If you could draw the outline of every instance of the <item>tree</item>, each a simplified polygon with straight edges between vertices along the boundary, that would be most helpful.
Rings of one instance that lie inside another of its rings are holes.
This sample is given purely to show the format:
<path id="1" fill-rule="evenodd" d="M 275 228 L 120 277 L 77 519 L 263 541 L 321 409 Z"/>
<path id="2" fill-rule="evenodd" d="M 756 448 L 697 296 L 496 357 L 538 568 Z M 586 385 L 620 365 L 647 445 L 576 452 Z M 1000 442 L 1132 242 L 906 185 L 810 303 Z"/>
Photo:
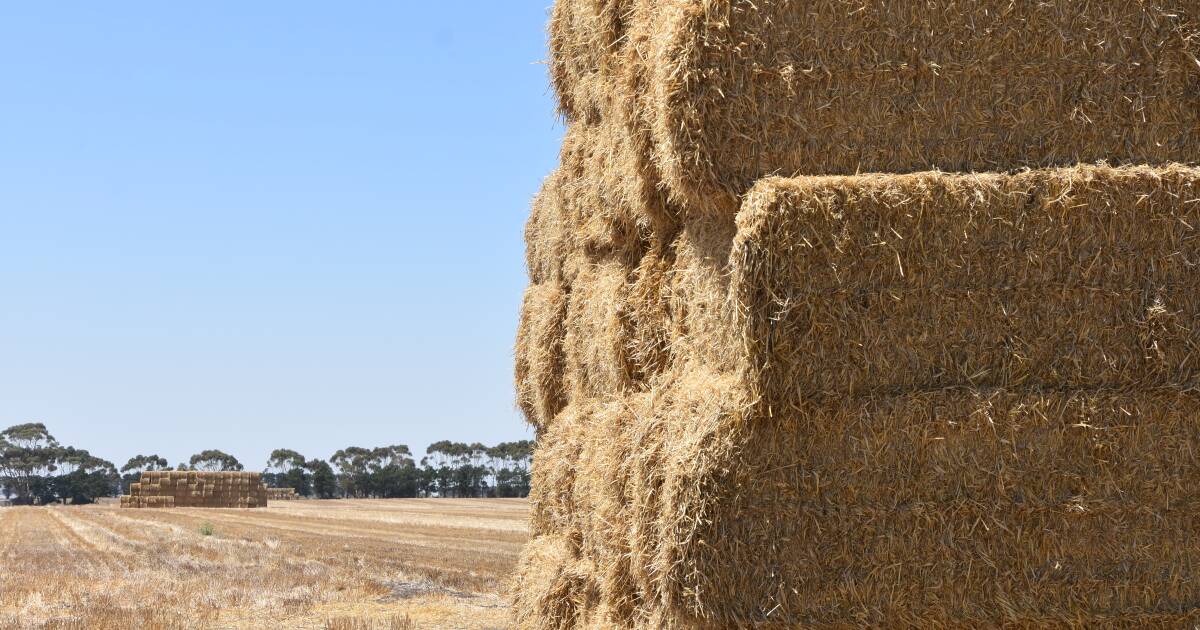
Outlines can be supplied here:
<path id="1" fill-rule="evenodd" d="M 284 472 L 293 468 L 304 467 L 306 461 L 304 457 L 296 451 L 289 449 L 275 449 L 270 455 L 267 464 L 268 469 L 275 469 Z"/>
<path id="2" fill-rule="evenodd" d="M 420 474 L 413 461 L 411 451 L 407 445 L 399 444 L 369 449 L 358 447 L 349 447 L 338 451 L 331 457 L 331 462 L 338 467 L 343 491 L 346 496 L 395 498 L 417 496 L 420 484 Z"/>
<path id="3" fill-rule="evenodd" d="M 343 494 L 347 496 L 360 497 L 367 496 L 367 477 L 369 473 L 368 465 L 372 459 L 372 450 L 354 446 L 336 451 L 331 458 L 330 462 L 338 468 L 340 482 Z"/>
<path id="4" fill-rule="evenodd" d="M 48 431 L 44 423 L 27 423 L 10 427 L 0 433 L 0 440 L 13 447 L 29 449 L 57 446 L 58 442 Z"/>
<path id="5" fill-rule="evenodd" d="M 528 496 L 530 483 L 530 476 L 529 469 L 534 444 L 529 440 L 514 442 L 502 443 L 490 449 L 489 454 L 492 460 L 492 469 L 495 481 L 495 495 L 499 497 L 521 497 Z"/>
<path id="6" fill-rule="evenodd" d="M 290 487 L 303 497 L 312 495 L 311 476 L 305 468 L 306 460 L 300 453 L 289 449 L 276 449 L 271 454 L 267 463 L 267 469 L 264 473 L 264 478 L 271 487 Z"/>
<path id="7" fill-rule="evenodd" d="M 11 489 L 18 503 L 33 503 L 36 499 L 43 500 L 52 494 L 47 488 L 46 481 L 49 475 L 57 469 L 57 462 L 59 455 L 59 444 L 42 423 L 28 423 L 13 426 L 0 433 L 0 440 L 3 444 L 0 454 L 0 483 Z"/>
<path id="8" fill-rule="evenodd" d="M 119 487 L 119 478 L 115 464 L 91 455 L 88 451 L 70 447 L 58 448 L 56 461 L 58 473 L 49 487 L 55 498 L 77 504 L 93 503 L 97 497 L 112 496 Z"/>
<path id="9" fill-rule="evenodd" d="M 206 471 L 212 472 L 217 471 L 241 471 L 245 468 L 235 457 L 219 450 L 206 450 L 191 457 L 189 462 L 193 470 Z"/>
<path id="10" fill-rule="evenodd" d="M 98 497 L 111 495 L 119 488 L 119 479 L 116 468 L 112 463 L 92 455 L 88 451 L 60 445 L 42 423 L 28 423 L 11 427 L 0 433 L 0 485 L 4 486 L 7 497 L 15 494 L 18 503 L 50 503 L 56 501 L 70 501 L 76 503 L 90 503 Z"/>
<path id="11" fill-rule="evenodd" d="M 440 442 L 433 442 L 425 451 L 428 455 L 425 461 L 426 468 L 425 473 L 426 486 L 431 494 L 436 492 L 439 497 L 456 497 L 458 489 L 455 480 L 455 474 L 456 458 L 461 446 L 445 439 Z"/>
<path id="12" fill-rule="evenodd" d="M 370 496 L 385 498 L 408 498 L 417 496 L 420 484 L 420 474 L 415 465 L 408 446 L 400 444 L 373 449 L 367 462 L 367 491 Z"/>
<path id="13" fill-rule="evenodd" d="M 368 466 L 378 470 L 394 465 L 405 466 L 411 466 L 413 463 L 410 448 L 406 445 L 401 444 L 373 449 L 367 462 Z"/>
<path id="14" fill-rule="evenodd" d="M 337 497 L 337 479 L 331 466 L 327 462 L 317 459 L 307 461 L 305 467 L 312 475 L 312 486 L 313 492 L 319 499 L 331 499 Z"/>

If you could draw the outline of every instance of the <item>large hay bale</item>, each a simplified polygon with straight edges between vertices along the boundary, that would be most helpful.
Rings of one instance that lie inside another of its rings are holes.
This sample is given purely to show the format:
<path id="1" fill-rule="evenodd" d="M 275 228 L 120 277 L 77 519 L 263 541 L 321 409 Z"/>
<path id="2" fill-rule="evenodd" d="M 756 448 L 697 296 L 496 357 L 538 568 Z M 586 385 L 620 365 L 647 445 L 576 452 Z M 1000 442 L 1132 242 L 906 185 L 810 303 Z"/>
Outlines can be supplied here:
<path id="1" fill-rule="evenodd" d="M 904 0 L 895 2 L 744 0 L 558 0 L 551 23 L 551 72 L 568 118 L 593 125 L 614 119 L 631 141 L 647 145 L 654 165 L 672 195 L 688 208 L 733 212 L 741 195 L 764 175 L 824 175 L 927 170 L 980 171 L 1067 165 L 1105 160 L 1114 163 L 1197 162 L 1200 148 L 1200 1 L 1130 2 Z"/>
<path id="2" fill-rule="evenodd" d="M 543 438 L 556 450 L 579 453 L 574 463 L 540 459 L 537 482 L 538 543 L 566 549 L 553 559 L 526 557 L 516 591 L 518 614 L 532 620 L 523 627 L 646 627 L 721 628 L 752 623 L 791 627 L 855 625 L 976 626 L 1006 622 L 1021 627 L 1119 619 L 1145 624 L 1196 619 L 1200 587 L 1192 559 L 1200 551 L 1199 496 L 1194 483 L 1200 468 L 1194 454 L 1200 435 L 1200 401 L 1195 394 L 1169 391 L 1155 394 L 954 390 L 844 399 L 838 404 L 809 406 L 803 414 L 770 419 L 738 409 L 750 393 L 736 388 L 700 401 L 690 383 L 655 400 L 633 400 L 558 419 Z M 566 603 L 551 594 L 564 584 L 532 576 L 562 572 L 574 592 L 590 594 L 578 603 Z M 575 467 L 566 487 L 550 485 L 557 468 Z M 586 619 L 595 625 L 558 625 L 555 618 Z"/>
<path id="3" fill-rule="evenodd" d="M 744 332 L 751 365 L 762 370 L 756 377 L 782 413 L 815 398 L 928 390 L 962 386 L 1009 386 L 1055 390 L 1070 388 L 1188 388 L 1200 382 L 1200 319 L 1200 191 L 1194 167 L 1056 169 L 1015 174 L 867 176 L 766 180 L 751 192 L 738 218 L 733 289 L 751 330 Z"/>
<path id="4" fill-rule="evenodd" d="M 737 217 L 689 219 L 656 256 L 669 361 L 637 387 L 571 389 L 553 422 L 540 424 L 532 497 L 534 541 L 522 560 L 515 605 L 518 622 L 525 628 L 900 625 L 921 626 L 1123 624 L 1177 625 L 1200 619 L 1200 519 L 1200 459 L 1200 319 L 1196 318 L 1200 256 L 1200 169 L 1180 166 L 1117 168 L 1087 166 L 1011 174 L 959 175 L 931 173 L 766 180 L 753 189 Z M 578 275 L 570 294 L 600 291 L 605 278 Z M 605 317 L 612 305 L 602 300 L 588 317 Z M 629 337 L 621 328 L 595 333 Z"/>

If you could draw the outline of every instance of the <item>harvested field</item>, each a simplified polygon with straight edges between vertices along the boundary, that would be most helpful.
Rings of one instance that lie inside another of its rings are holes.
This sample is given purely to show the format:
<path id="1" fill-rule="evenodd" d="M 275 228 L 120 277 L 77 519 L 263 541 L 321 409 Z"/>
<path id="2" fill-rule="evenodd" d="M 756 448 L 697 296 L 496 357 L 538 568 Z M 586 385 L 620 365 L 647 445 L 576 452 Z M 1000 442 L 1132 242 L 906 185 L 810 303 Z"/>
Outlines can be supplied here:
<path id="1" fill-rule="evenodd" d="M 251 629 L 504 628 L 510 619 L 503 588 L 526 538 L 527 502 L 502 500 L 384 500 L 296 501 L 259 510 L 216 509 L 120 510 L 114 506 L 70 508 L 8 508 L 0 514 L 0 613 L 0 630 L 59 628 L 99 630 L 135 627 L 168 630 L 190 628 Z"/>

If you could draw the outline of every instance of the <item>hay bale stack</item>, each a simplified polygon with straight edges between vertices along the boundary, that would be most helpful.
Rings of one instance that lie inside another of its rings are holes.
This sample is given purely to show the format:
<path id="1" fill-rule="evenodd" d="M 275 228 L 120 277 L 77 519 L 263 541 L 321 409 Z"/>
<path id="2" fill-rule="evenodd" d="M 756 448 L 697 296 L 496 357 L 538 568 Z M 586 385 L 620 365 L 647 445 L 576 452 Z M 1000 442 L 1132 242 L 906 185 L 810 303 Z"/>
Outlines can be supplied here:
<path id="1" fill-rule="evenodd" d="M 549 382 L 557 402 L 529 415 L 540 431 L 533 498 L 535 537 L 522 562 L 516 608 L 521 627 L 719 627 L 754 622 L 781 626 L 894 623 L 972 625 L 1003 619 L 1018 625 L 1096 621 L 1170 625 L 1197 616 L 1200 580 L 1188 559 L 1200 553 L 1198 445 L 1200 441 L 1199 363 L 1200 168 L 1173 165 L 1118 168 L 1087 166 L 1006 174 L 929 173 L 763 180 L 750 192 L 734 223 L 688 220 L 675 233 L 665 255 L 648 251 L 635 269 L 651 269 L 662 312 L 646 319 L 663 339 L 667 357 L 657 371 L 611 378 L 637 340 L 633 327 L 587 323 L 624 320 L 631 284 L 600 301 L 613 260 L 574 250 L 580 273 L 559 292 L 558 319 L 537 349 L 563 371 L 528 385 L 533 392 Z M 601 351 L 574 353 L 568 341 L 574 334 Z"/>
<path id="2" fill-rule="evenodd" d="M 1146 3 L 996 2 L 709 2 L 697 0 L 558 0 L 551 23 L 551 73 L 569 124 L 560 162 L 535 202 L 526 230 L 530 278 L 516 348 L 518 400 L 538 434 L 532 500 L 534 537 L 521 560 L 514 607 L 520 628 L 667 628 L 908 626 L 1183 626 L 1200 622 L 1200 458 L 1200 125 L 1200 1 Z"/>
<path id="3" fill-rule="evenodd" d="M 200 507 L 217 508 L 248 508 L 267 507 L 267 490 L 261 480 L 261 473 L 255 472 L 150 471 L 142 473 L 140 482 L 131 484 L 130 495 L 121 497 L 121 507 L 138 508 Z"/>
<path id="4" fill-rule="evenodd" d="M 1121 164 L 1195 162 L 1200 153 L 1200 1 L 1086 3 L 1063 0 L 1036 2 L 935 0 L 785 2 L 681 0 L 558 0 L 551 23 L 551 72 L 564 112 L 573 124 L 596 126 L 612 122 L 624 128 L 628 144 L 645 145 L 665 187 L 684 208 L 734 213 L 741 197 L 760 177 L 774 174 L 854 174 L 864 172 L 983 171 L 1107 161 Z"/>

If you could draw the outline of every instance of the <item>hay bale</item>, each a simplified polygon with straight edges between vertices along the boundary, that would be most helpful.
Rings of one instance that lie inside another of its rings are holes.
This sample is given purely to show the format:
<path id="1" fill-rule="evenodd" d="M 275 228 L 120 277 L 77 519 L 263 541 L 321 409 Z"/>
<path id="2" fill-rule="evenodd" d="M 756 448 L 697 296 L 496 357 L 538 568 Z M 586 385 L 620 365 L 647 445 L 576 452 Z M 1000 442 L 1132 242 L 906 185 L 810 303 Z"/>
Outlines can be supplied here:
<path id="1" fill-rule="evenodd" d="M 818 2 L 709 2 L 705 0 L 559 0 L 551 24 L 551 73 L 568 119 L 579 122 L 618 120 L 629 138 L 648 138 L 654 165 L 672 196 L 689 209 L 730 213 L 754 182 L 768 174 L 854 174 L 862 172 L 986 171 L 1107 161 L 1120 164 L 1194 162 L 1200 157 L 1200 4 L 1194 1 L 1081 4 L 1067 0 L 1015 3 L 1005 0 L 965 3 L 947 0 L 863 3 L 834 0 Z"/>
<path id="2" fill-rule="evenodd" d="M 619 51 L 626 33 L 627 9 L 634 3 L 627 0 L 582 0 L 566 2 L 555 1 L 548 30 L 550 34 L 550 75 L 559 96 L 560 110 L 573 121 L 599 118 L 598 104 L 610 98 L 611 91 L 604 85 L 605 79 L 620 74 Z"/>
<path id="3" fill-rule="evenodd" d="M 554 284 L 546 285 L 533 284 L 526 291 L 519 324 L 515 351 L 518 404 L 531 423 L 540 426 L 548 423 L 565 405 L 563 341 L 566 333 L 567 295 L 560 286 Z"/>
<path id="4" fill-rule="evenodd" d="M 526 259 L 527 269 L 531 284 L 554 284 L 567 285 L 573 280 L 576 271 L 571 265 L 576 259 L 572 254 L 575 247 L 575 223 L 569 213 L 570 205 L 563 199 L 560 184 L 561 175 L 556 171 L 546 178 L 541 189 L 535 198 L 525 227 Z"/>
<path id="5" fill-rule="evenodd" d="M 747 318 L 746 345 L 758 379 L 782 414 L 815 399 L 968 386 L 1017 386 L 1050 390 L 1070 388 L 1189 388 L 1200 382 L 1200 302 L 1200 169 L 1178 166 L 1052 169 L 1015 174 L 868 176 L 765 180 L 751 192 L 738 218 L 733 291 Z"/>
<path id="6" fill-rule="evenodd" d="M 1200 259 L 1200 169 L 1180 166 L 1115 168 L 1088 166 L 1011 174 L 826 177 L 764 181 L 749 194 L 736 220 L 691 217 L 666 249 L 655 251 L 669 359 L 660 373 L 632 388 L 614 379 L 568 390 L 564 408 L 539 431 L 532 496 L 534 541 L 522 561 L 516 589 L 516 616 L 522 628 L 902 625 L 931 626 L 1118 624 L 1179 625 L 1200 615 L 1200 576 L 1189 559 L 1200 553 L 1197 524 L 1200 432 L 1196 264 Z M 606 322 L 631 299 L 604 274 L 582 267 L 570 294 L 617 296 L 579 303 L 579 320 Z M 599 337 L 566 368 L 593 375 L 615 368 L 610 342 L 630 333 L 590 324 Z"/>
<path id="7" fill-rule="evenodd" d="M 563 627 L 543 619 L 603 617 L 598 627 L 661 627 L 650 620 L 668 618 L 678 627 L 727 627 L 738 622 L 777 623 L 769 627 L 836 626 L 851 619 L 863 625 L 980 626 L 1004 619 L 1018 627 L 1123 618 L 1140 623 L 1191 618 L 1200 588 L 1188 559 L 1200 551 L 1195 518 L 1200 498 L 1191 482 L 1200 472 L 1195 456 L 1200 401 L 1195 394 L 1045 393 L 969 389 L 847 399 L 778 421 L 742 416 L 735 402 L 750 393 L 726 392 L 732 407 L 710 406 L 707 411 L 649 404 L 658 414 L 628 413 L 623 429 L 604 413 L 570 431 L 562 416 L 546 437 L 582 453 L 570 488 L 538 487 L 539 509 L 559 511 L 559 524 L 542 536 L 566 548 L 549 568 L 528 557 L 517 586 L 519 614 L 535 621 L 522 627 Z M 569 580 L 599 594 L 569 612 L 536 576 L 556 567 L 592 567 Z M 664 397 L 690 395 L 684 386 Z M 685 417 L 695 425 L 675 429 Z"/>
<path id="8" fill-rule="evenodd" d="M 747 402 L 732 376 L 701 371 L 673 376 L 664 387 L 607 401 L 572 404 L 541 434 L 535 459 L 531 506 L 535 542 L 545 538 L 565 547 L 554 562 L 569 568 L 570 582 L 593 595 L 571 614 L 535 607 L 564 605 L 539 589 L 540 576 L 555 568 L 528 566 L 540 558 L 526 557 L 516 585 L 518 615 L 534 620 L 566 617 L 590 620 L 573 626 L 556 626 L 552 623 L 531 623 L 521 627 L 663 627 L 649 620 L 664 617 L 663 599 L 681 578 L 673 568 L 685 568 L 687 559 L 678 541 L 705 510 L 692 478 L 727 464 Z"/>
<path id="9" fill-rule="evenodd" d="M 674 223 L 662 194 L 657 188 L 658 178 L 650 160 L 650 146 L 628 133 L 628 124 L 618 120 L 606 120 L 596 124 L 571 124 L 564 137 L 557 176 L 558 203 L 565 207 L 562 211 L 574 227 L 574 245 L 580 249 L 585 261 L 598 263 L 612 261 L 635 267 L 646 251 L 662 244 L 658 237 L 668 232 Z M 626 119 L 630 115 L 622 112 L 613 116 Z"/>
<path id="10" fill-rule="evenodd" d="M 570 294 L 566 313 L 564 346 L 566 389 L 575 397 L 601 396 L 626 390 L 631 386 L 635 369 L 628 354 L 628 345 L 632 332 L 626 309 L 630 301 L 628 297 L 628 273 L 625 267 L 617 262 L 603 265 L 589 265 L 583 269 Z"/>

